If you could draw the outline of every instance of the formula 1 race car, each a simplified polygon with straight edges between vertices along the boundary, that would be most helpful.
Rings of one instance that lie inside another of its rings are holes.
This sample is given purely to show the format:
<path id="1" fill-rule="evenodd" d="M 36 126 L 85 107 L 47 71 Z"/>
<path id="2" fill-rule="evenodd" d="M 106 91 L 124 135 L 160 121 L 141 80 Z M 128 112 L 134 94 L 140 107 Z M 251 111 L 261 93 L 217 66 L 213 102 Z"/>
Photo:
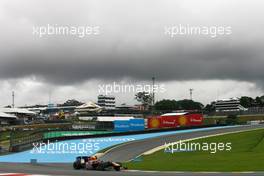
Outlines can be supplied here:
<path id="1" fill-rule="evenodd" d="M 98 160 L 97 158 L 93 156 L 94 157 L 84 156 L 78 156 L 73 164 L 73 168 L 77 170 L 81 169 L 94 170 L 98 170 L 102 171 L 109 170 L 113 170 L 120 171 L 122 167 L 123 168 L 121 163 L 108 161 L 107 162 Z M 125 167 L 124 169 L 126 169 Z"/>

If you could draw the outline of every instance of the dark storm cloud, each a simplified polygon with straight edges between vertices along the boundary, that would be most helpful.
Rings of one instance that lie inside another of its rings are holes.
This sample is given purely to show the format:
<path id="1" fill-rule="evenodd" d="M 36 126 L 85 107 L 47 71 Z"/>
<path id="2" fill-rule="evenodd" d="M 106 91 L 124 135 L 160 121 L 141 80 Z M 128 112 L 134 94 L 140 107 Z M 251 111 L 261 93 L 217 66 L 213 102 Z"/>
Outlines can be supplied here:
<path id="1" fill-rule="evenodd" d="M 105 3 L 93 1 L 79 1 L 79 4 L 72 1 L 60 7 L 59 11 L 49 9 L 37 11 L 46 7 L 59 7 L 59 3 L 54 4 L 50 3 L 39 5 L 29 0 L 22 11 L 19 7 L 19 3 L 12 7 L 7 2 L 1 7 L 5 9 L 0 20 L 4 29 L 1 33 L 0 56 L 0 79 L 20 78 L 33 75 L 49 83 L 61 85 L 68 84 L 76 84 L 91 79 L 110 80 L 117 81 L 127 77 L 136 80 L 148 80 L 155 75 L 160 81 L 183 80 L 196 80 L 227 79 L 253 82 L 263 85 L 264 69 L 263 33 L 263 15 L 260 10 L 262 2 L 250 3 L 242 3 L 240 9 L 247 9 L 249 13 L 233 9 L 234 2 L 239 3 L 239 1 L 231 1 L 230 7 L 226 6 L 228 1 L 223 1 L 219 6 L 205 7 L 201 4 L 197 7 L 181 6 L 184 2 L 163 1 L 153 2 L 146 0 L 141 6 L 131 3 L 126 4 L 120 1 L 113 1 L 115 6 Z M 92 25 L 100 25 L 101 35 L 97 36 L 89 36 L 82 39 L 70 36 L 65 37 L 59 36 L 51 36 L 40 38 L 32 35 L 32 25 L 45 25 L 49 24 Z M 232 35 L 215 38 L 204 36 L 183 36 L 172 38 L 164 35 L 164 25 L 178 25 L 176 24 L 215 25 L 227 25 L 232 27 Z M 192 11 L 191 8 L 200 8 L 201 12 Z M 213 9 L 216 11 L 208 11 L 208 7 Z M 200 13 L 198 17 L 193 13 Z"/>

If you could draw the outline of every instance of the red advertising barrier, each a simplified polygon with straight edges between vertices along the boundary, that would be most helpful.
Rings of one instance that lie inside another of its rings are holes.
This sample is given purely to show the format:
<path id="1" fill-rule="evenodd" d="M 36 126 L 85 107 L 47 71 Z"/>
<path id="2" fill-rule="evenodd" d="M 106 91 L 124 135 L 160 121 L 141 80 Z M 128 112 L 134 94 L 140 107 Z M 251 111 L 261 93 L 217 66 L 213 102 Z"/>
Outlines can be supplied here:
<path id="1" fill-rule="evenodd" d="M 161 116 L 152 117 L 148 118 L 148 128 L 174 128 L 182 126 L 195 126 L 202 125 L 203 121 L 203 115 L 201 114 L 197 114 L 179 113 L 169 113 Z"/>
<path id="2" fill-rule="evenodd" d="M 188 114 L 189 118 L 188 117 L 189 123 L 189 125 L 194 126 L 198 125 L 202 125 L 203 123 L 203 115 L 201 114 Z"/>
<path id="3" fill-rule="evenodd" d="M 161 126 L 165 128 L 174 128 L 178 126 L 179 126 L 179 116 L 161 116 Z"/>
<path id="4" fill-rule="evenodd" d="M 149 117 L 147 123 L 148 121 L 148 128 L 162 128 L 161 124 L 161 120 L 160 116 L 155 116 L 157 117 Z"/>

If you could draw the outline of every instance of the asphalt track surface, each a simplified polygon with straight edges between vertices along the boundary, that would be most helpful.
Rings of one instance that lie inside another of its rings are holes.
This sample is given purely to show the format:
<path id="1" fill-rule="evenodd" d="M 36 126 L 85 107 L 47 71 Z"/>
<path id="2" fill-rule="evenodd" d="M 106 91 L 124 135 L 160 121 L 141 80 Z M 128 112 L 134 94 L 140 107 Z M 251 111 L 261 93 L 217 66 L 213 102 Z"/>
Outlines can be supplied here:
<path id="1" fill-rule="evenodd" d="M 123 171 L 119 172 L 111 171 L 95 171 L 77 170 L 73 170 L 72 164 L 28 164 L 6 163 L 0 163 L 0 173 L 19 173 L 36 174 L 53 175 L 76 176 L 90 175 L 95 176 L 149 176 L 147 175 L 156 176 L 169 176 L 173 175 L 180 176 L 228 176 L 232 175 L 237 176 L 263 176 L 264 174 L 263 172 L 257 173 L 250 172 L 240 173 L 218 173 L 194 172 L 196 173 L 188 172 L 153 172 L 131 171 Z M 264 125 L 258 125 L 256 126 L 242 126 L 229 128 L 217 129 L 207 131 L 189 132 L 158 137 L 136 141 L 135 141 L 120 145 L 107 152 L 101 159 L 105 160 L 120 161 L 126 161 L 134 158 L 142 153 L 151 149 L 162 145 L 166 142 L 167 143 L 171 142 L 205 136 L 230 132 L 242 131 L 247 130 L 260 128 L 264 128 Z"/>

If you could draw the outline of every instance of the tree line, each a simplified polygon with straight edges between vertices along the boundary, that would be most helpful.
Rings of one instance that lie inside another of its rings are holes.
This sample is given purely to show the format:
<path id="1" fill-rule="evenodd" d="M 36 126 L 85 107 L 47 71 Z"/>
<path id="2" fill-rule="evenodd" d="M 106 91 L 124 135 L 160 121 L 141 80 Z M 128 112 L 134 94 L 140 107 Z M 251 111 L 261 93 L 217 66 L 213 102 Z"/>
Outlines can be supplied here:
<path id="1" fill-rule="evenodd" d="M 210 103 L 205 106 L 200 102 L 187 99 L 182 100 L 166 99 L 161 100 L 157 102 L 156 101 L 154 105 L 151 103 L 153 102 L 153 98 L 151 94 L 144 92 L 140 92 L 135 95 L 135 99 L 139 102 L 143 104 L 145 107 L 150 106 L 154 107 L 155 110 L 165 111 L 182 110 L 201 110 L 205 112 L 205 113 L 209 112 L 213 112 L 215 109 L 215 105 L 214 107 L 215 102 Z M 239 98 L 240 102 L 241 105 L 246 108 L 255 107 L 264 107 L 264 95 L 262 96 L 258 96 L 255 98 L 250 97 L 246 96 L 243 96 Z"/>

